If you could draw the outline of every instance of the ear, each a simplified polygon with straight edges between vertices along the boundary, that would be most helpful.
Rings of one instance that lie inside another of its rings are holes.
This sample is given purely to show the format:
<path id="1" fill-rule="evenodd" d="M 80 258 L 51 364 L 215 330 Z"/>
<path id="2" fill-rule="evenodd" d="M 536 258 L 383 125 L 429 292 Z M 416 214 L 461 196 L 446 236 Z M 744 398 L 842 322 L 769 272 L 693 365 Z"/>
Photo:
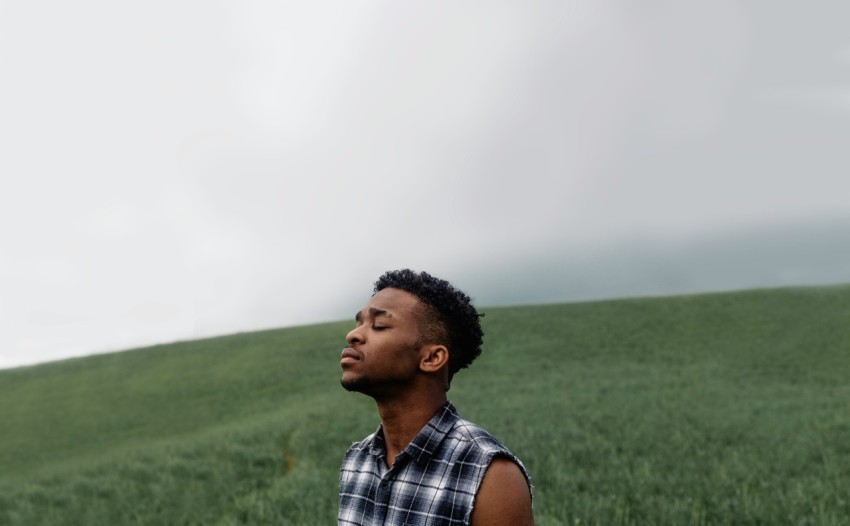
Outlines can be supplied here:
<path id="1" fill-rule="evenodd" d="M 426 345 L 423 349 L 422 357 L 419 364 L 422 371 L 428 373 L 434 373 L 439 371 L 443 368 L 448 366 L 449 356 L 449 351 L 444 345 L 435 344 L 431 345 Z"/>

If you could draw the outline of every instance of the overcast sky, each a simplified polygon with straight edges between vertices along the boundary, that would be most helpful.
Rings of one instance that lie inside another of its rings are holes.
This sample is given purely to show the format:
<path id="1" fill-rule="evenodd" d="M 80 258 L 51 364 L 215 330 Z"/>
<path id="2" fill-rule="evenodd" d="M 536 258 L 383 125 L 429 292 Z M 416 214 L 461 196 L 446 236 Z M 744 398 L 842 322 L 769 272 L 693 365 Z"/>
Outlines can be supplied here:
<path id="1" fill-rule="evenodd" d="M 850 2 L 701 0 L 697 1 L 404 2 L 26 1 L 0 0 L 0 368 L 176 340 L 352 317 L 371 292 L 371 284 L 385 269 L 407 266 L 451 279 L 484 306 L 850 281 Z"/>

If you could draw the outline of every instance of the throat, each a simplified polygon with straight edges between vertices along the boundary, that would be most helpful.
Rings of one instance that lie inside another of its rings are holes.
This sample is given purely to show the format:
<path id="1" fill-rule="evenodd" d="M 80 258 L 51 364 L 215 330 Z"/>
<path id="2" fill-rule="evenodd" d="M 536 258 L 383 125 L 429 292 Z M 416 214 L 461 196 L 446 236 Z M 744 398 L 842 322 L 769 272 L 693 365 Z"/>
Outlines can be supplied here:
<path id="1" fill-rule="evenodd" d="M 381 417 L 382 430 L 386 451 L 386 461 L 388 469 L 393 466 L 398 456 L 422 430 L 447 401 L 444 395 L 427 401 L 421 399 L 402 404 L 396 403 L 378 403 L 378 410 Z"/>

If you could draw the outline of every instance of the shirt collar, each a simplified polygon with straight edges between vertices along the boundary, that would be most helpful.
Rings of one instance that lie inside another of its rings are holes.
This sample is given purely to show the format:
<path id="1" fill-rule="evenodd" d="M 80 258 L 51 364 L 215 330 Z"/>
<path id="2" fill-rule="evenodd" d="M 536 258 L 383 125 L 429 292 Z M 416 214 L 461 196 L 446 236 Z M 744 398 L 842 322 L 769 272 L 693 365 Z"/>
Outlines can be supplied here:
<path id="1" fill-rule="evenodd" d="M 426 464 L 433 455 L 444 438 L 460 418 L 457 411 L 451 402 L 447 401 L 412 440 L 399 456 L 409 456 L 421 464 Z M 369 446 L 371 454 L 379 458 L 384 458 L 386 450 L 382 427 L 379 425 Z"/>

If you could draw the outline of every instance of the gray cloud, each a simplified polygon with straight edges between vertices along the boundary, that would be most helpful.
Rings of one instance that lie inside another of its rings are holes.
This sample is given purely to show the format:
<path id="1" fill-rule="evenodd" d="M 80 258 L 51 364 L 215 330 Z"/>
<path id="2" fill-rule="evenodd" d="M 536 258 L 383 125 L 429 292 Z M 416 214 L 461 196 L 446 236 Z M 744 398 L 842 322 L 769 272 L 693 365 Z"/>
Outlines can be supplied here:
<path id="1" fill-rule="evenodd" d="M 844 280 L 846 275 L 823 263 L 845 256 L 829 252 L 830 240 L 844 241 L 841 225 L 789 237 L 774 251 L 778 234 L 798 225 L 840 224 L 846 207 L 848 115 L 840 106 L 847 88 L 845 3 L 611 2 L 462 4 L 284 4 L 267 1 L 229 7 L 202 2 L 146 4 L 145 10 L 95 1 L 43 10 L 26 4 L 4 7 L 0 61 L 0 126 L 2 189 L 0 193 L 0 366 L 214 334 L 347 317 L 370 291 L 370 283 L 385 269 L 410 265 L 468 284 L 485 303 L 567 299 Z M 758 247 L 749 266 L 733 256 L 744 246 Z"/>

